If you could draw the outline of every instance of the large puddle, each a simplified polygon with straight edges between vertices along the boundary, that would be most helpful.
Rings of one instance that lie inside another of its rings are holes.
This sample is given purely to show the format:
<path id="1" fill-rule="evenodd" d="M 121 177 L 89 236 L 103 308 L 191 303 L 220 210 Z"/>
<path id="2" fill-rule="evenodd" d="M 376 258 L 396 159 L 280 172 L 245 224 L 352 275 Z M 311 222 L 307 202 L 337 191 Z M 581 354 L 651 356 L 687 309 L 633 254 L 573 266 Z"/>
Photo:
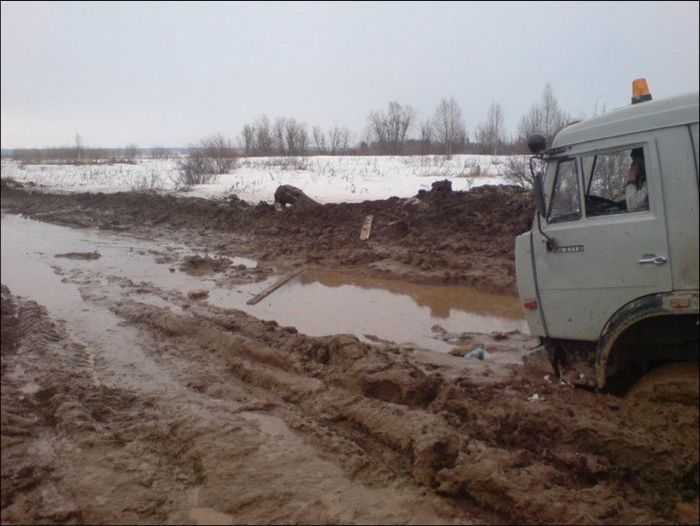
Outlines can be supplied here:
<path id="1" fill-rule="evenodd" d="M 487 333 L 527 330 L 517 298 L 486 294 L 464 287 L 417 285 L 389 279 L 379 279 L 336 272 L 308 270 L 254 306 L 246 309 L 257 316 L 266 319 L 274 319 L 284 325 L 293 325 L 306 334 L 317 336 L 350 332 L 360 337 L 373 336 L 399 343 L 411 343 L 437 351 L 448 351 L 453 347 L 436 339 L 433 327 L 438 325 L 450 333 L 475 332 Z M 211 297 L 213 303 L 225 303 L 226 291 L 217 291 Z"/>
<path id="2" fill-rule="evenodd" d="M 516 298 L 481 293 L 464 287 L 415 285 L 394 280 L 375 279 L 349 274 L 308 270 L 254 305 L 246 305 L 248 300 L 278 279 L 274 277 L 260 283 L 223 286 L 214 281 L 222 275 L 192 276 L 178 270 L 172 271 L 184 258 L 197 252 L 182 245 L 137 239 L 127 235 L 88 229 L 77 229 L 45 223 L 3 213 L 1 222 L 2 232 L 1 280 L 15 294 L 31 298 L 44 305 L 57 317 L 91 326 L 90 333 L 108 332 L 118 330 L 110 312 L 97 312 L 82 301 L 75 285 L 64 282 L 54 269 L 60 269 L 62 273 L 83 272 L 91 277 L 90 287 L 103 290 L 105 297 L 117 297 L 123 293 L 118 286 L 119 279 L 127 278 L 136 283 L 147 282 L 166 291 L 208 290 L 207 301 L 216 306 L 241 309 L 261 319 L 276 320 L 280 325 L 294 326 L 301 332 L 314 336 L 347 333 L 363 338 L 369 336 L 400 343 L 409 343 L 438 351 L 448 351 L 451 346 L 435 338 L 434 325 L 452 333 L 527 330 Z M 101 258 L 84 260 L 54 257 L 71 252 L 78 253 L 99 252 Z M 137 296 L 137 300 L 168 304 L 162 298 Z M 236 257 L 235 263 L 254 267 L 255 261 Z M 170 264 L 156 262 L 164 253 L 169 256 Z"/>

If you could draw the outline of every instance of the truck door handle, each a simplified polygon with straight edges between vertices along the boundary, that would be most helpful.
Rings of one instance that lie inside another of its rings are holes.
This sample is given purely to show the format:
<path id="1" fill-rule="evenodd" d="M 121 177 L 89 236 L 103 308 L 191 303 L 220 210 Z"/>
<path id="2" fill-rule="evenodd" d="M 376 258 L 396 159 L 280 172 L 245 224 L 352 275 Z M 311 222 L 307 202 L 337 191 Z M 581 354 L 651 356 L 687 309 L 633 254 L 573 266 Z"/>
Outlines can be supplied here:
<path id="1" fill-rule="evenodd" d="M 645 254 L 638 262 L 641 264 L 650 264 L 661 265 L 666 263 L 668 259 L 664 256 L 648 255 Z"/>

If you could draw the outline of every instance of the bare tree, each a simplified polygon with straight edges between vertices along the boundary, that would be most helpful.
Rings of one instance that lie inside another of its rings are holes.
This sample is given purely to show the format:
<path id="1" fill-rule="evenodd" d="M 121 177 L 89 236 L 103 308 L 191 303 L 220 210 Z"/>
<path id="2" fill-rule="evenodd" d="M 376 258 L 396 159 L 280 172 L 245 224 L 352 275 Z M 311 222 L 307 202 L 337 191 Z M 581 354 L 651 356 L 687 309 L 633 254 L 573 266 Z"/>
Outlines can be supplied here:
<path id="1" fill-rule="evenodd" d="M 131 161 L 135 159 L 137 154 L 138 148 L 137 144 L 132 143 L 125 146 L 123 153 L 124 158 Z"/>
<path id="2" fill-rule="evenodd" d="M 286 145 L 285 138 L 285 131 L 286 123 L 284 118 L 279 117 L 275 119 L 272 129 L 273 149 L 275 154 L 280 156 L 284 155 L 286 150 L 285 145 Z"/>
<path id="3" fill-rule="evenodd" d="M 433 140 L 434 132 L 432 125 L 430 120 L 425 120 L 420 126 L 420 136 L 421 154 L 424 155 L 430 154 Z"/>
<path id="4" fill-rule="evenodd" d="M 329 131 L 330 155 L 337 155 L 340 153 L 344 153 L 347 151 L 350 140 L 350 130 L 345 127 L 334 126 Z"/>
<path id="5" fill-rule="evenodd" d="M 550 83 L 546 83 L 540 103 L 533 105 L 527 114 L 522 117 L 518 129 L 520 142 L 525 142 L 529 136 L 536 133 L 544 135 L 549 143 L 550 143 L 558 131 L 565 127 L 567 123 L 570 119 L 569 115 L 561 110 L 555 97 Z"/>
<path id="6" fill-rule="evenodd" d="M 381 153 L 388 153 L 384 150 L 388 150 L 388 145 L 387 128 L 385 123 L 386 119 L 382 111 L 369 113 L 368 118 L 369 123 L 367 129 L 365 142 L 369 144 L 376 143 Z"/>
<path id="7" fill-rule="evenodd" d="M 397 155 L 401 153 L 409 130 L 414 118 L 415 112 L 410 105 L 403 106 L 396 102 L 389 102 L 387 113 L 382 111 L 372 112 L 368 115 L 370 136 L 377 145 L 381 153 L 385 153 Z"/>
<path id="8" fill-rule="evenodd" d="M 464 144 L 467 134 L 460 107 L 453 96 L 448 99 L 443 99 L 437 107 L 434 114 L 431 124 L 434 135 L 436 141 L 444 145 L 446 155 L 449 157 L 459 144 Z"/>
<path id="9" fill-rule="evenodd" d="M 498 148 L 503 142 L 503 112 L 500 104 L 493 102 L 489 109 L 486 121 L 478 126 L 476 132 L 476 142 L 479 143 L 483 153 L 491 153 L 497 156 Z"/>
<path id="10" fill-rule="evenodd" d="M 326 143 L 326 137 L 320 126 L 314 126 L 312 130 L 312 134 L 313 136 L 314 142 L 317 152 L 321 153 L 325 153 L 327 148 Z"/>
<path id="11" fill-rule="evenodd" d="M 241 137 L 242 135 L 242 141 L 244 148 L 245 155 L 247 156 L 252 154 L 254 148 L 255 138 L 255 127 L 246 123 L 243 127 Z"/>
<path id="12" fill-rule="evenodd" d="M 283 119 L 284 125 L 284 137 L 286 144 L 286 150 L 289 155 L 305 155 L 308 149 L 308 133 L 304 124 L 298 123 L 293 117 L 288 119 Z"/>
<path id="13" fill-rule="evenodd" d="M 273 152 L 273 139 L 269 119 L 263 114 L 256 122 L 254 127 L 255 131 L 255 152 L 259 155 L 271 155 Z"/>
<path id="14" fill-rule="evenodd" d="M 75 160 L 80 160 L 83 156 L 84 149 L 82 141 L 82 139 L 79 133 L 76 133 L 75 138 Z"/>
<path id="15" fill-rule="evenodd" d="M 412 107 L 407 105 L 402 107 L 398 102 L 393 102 L 389 104 L 388 113 L 388 117 L 389 143 L 394 153 L 397 154 L 401 153 L 408 132 L 415 116 L 415 112 Z"/>

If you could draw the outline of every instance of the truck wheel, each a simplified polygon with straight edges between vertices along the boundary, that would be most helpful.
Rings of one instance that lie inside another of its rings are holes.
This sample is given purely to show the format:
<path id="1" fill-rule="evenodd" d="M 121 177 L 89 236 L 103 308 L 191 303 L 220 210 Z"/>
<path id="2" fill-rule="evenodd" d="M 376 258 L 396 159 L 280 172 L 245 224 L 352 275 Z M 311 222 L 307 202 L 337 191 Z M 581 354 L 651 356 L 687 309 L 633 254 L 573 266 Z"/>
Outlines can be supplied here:
<path id="1" fill-rule="evenodd" d="M 625 398 L 634 401 L 647 400 L 660 403 L 671 402 L 698 406 L 700 401 L 700 369 L 697 361 L 686 361 L 666 364 L 653 369 L 641 378 L 627 393 Z"/>

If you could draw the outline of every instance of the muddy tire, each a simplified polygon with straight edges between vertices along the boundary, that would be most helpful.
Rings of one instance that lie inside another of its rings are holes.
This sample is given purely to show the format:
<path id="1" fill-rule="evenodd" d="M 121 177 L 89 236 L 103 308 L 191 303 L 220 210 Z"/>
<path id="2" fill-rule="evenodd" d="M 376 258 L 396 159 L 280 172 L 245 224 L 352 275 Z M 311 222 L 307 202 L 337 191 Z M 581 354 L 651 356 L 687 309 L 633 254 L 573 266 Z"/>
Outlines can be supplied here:
<path id="1" fill-rule="evenodd" d="M 690 361 L 667 364 L 654 369 L 641 378 L 627 393 L 625 398 L 632 401 L 648 400 L 653 402 L 664 403 L 671 402 L 698 406 L 700 399 L 700 369 L 697 361 Z"/>

